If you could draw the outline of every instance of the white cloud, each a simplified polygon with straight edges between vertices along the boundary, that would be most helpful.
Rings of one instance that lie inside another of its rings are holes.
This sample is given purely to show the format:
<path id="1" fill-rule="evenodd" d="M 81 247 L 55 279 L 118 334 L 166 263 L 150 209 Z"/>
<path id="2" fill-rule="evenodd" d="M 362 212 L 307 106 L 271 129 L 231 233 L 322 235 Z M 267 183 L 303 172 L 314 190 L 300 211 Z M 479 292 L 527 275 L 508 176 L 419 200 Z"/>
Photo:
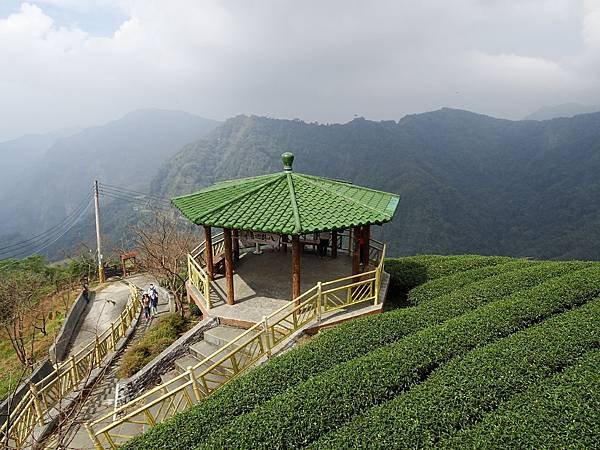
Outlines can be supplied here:
<path id="1" fill-rule="evenodd" d="M 400 118 L 403 114 L 446 106 L 463 107 L 501 116 L 519 117 L 540 106 L 569 100 L 600 104 L 600 61 L 600 13 L 597 1 L 552 0 L 456 0 L 451 2 L 382 0 L 375 3 L 353 0 L 319 1 L 197 0 L 43 0 L 22 4 L 19 12 L 0 20 L 0 113 L 7 119 L 0 122 L 0 138 L 76 124 L 98 123 L 140 107 L 178 108 L 221 119 L 241 112 L 326 121 L 344 121 L 356 114 L 374 118 Z M 97 37 L 75 26 L 60 26 L 49 15 L 59 7 L 63 13 L 116 10 L 128 17 L 111 36 Z"/>

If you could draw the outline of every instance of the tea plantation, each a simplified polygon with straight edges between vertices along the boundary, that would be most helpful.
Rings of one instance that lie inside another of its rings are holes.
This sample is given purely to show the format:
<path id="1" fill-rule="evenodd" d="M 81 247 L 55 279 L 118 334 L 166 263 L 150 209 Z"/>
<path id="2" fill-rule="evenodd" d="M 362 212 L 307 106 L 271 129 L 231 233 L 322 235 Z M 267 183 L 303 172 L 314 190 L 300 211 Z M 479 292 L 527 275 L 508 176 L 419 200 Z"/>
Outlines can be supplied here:
<path id="1" fill-rule="evenodd" d="M 463 256 L 417 256 L 386 261 L 386 269 L 392 276 L 390 294 L 409 306 L 347 323 L 322 333 L 304 345 L 278 357 L 235 380 L 192 409 L 173 418 L 127 443 L 125 449 L 324 448 L 593 448 L 600 439 L 600 262 L 550 262 L 467 255 Z"/>

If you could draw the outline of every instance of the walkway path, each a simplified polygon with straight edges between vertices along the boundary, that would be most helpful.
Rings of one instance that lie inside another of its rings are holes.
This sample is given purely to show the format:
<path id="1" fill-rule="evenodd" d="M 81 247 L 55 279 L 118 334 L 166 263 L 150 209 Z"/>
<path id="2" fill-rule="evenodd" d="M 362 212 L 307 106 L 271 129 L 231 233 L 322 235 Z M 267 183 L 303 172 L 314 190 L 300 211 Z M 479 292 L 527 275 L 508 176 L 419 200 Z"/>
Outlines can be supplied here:
<path id="1" fill-rule="evenodd" d="M 96 291 L 92 301 L 86 308 L 84 319 L 80 321 L 70 348 L 69 355 L 75 353 L 93 340 L 96 334 L 100 335 L 104 331 L 110 327 L 110 323 L 116 320 L 123 310 L 127 302 L 130 293 L 128 284 L 123 281 L 114 281 L 106 284 L 100 290 Z M 152 282 L 158 287 L 159 293 L 159 311 L 163 312 L 168 311 L 169 305 L 168 300 L 169 298 L 168 291 L 158 286 L 155 279 L 151 276 L 147 274 L 140 274 L 127 278 L 127 281 L 134 284 L 145 291 Z"/>
<path id="2" fill-rule="evenodd" d="M 82 424 L 100 415 L 104 415 L 114 407 L 115 386 L 118 379 L 116 373 L 119 367 L 124 351 L 113 360 L 104 374 L 94 385 L 84 400 L 76 409 L 76 420 L 68 425 L 68 429 L 58 430 L 45 444 L 45 449 L 88 449 L 93 450 L 93 446 Z M 99 333 L 110 326 L 110 322 L 118 316 L 126 303 L 129 290 L 127 283 L 120 281 L 111 283 L 95 295 L 94 302 L 88 308 L 87 316 L 81 323 L 81 329 L 71 351 L 74 351 L 88 342 L 84 336 L 88 339 L 94 339 L 96 327 Z M 152 282 L 159 289 L 159 303 L 158 307 L 159 317 L 169 312 L 169 292 L 158 285 L 156 281 L 152 276 L 145 274 L 139 274 L 126 279 L 145 291 Z M 157 319 L 146 320 L 143 315 L 125 349 L 131 346 L 144 335 L 145 332 Z M 67 443 L 66 447 L 58 447 L 57 442 L 61 435 L 66 436 L 62 440 Z"/>

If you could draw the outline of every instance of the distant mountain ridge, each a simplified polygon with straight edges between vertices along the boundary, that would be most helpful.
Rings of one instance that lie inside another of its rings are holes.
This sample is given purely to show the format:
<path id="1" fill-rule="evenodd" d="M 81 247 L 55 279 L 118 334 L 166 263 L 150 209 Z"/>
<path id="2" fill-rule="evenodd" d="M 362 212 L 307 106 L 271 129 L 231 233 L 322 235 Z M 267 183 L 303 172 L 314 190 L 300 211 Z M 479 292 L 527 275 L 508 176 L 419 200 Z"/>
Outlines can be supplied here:
<path id="1" fill-rule="evenodd" d="M 546 106 L 542 107 L 533 113 L 525 117 L 524 120 L 548 120 L 556 118 L 566 118 L 573 117 L 580 114 L 584 114 L 598 112 L 600 111 L 600 105 L 584 105 L 577 103 L 565 103 L 554 106 Z"/>
<path id="2" fill-rule="evenodd" d="M 152 182 L 152 191 L 165 197 L 188 193 L 217 181 L 281 170 L 280 153 L 290 150 L 296 154 L 294 170 L 341 179 L 400 194 L 401 199 L 395 220 L 377 231 L 389 243 L 391 254 L 440 253 L 468 253 L 501 254 L 550 258 L 579 258 L 600 259 L 600 164 L 600 113 L 546 121 L 509 121 L 460 110 L 446 109 L 407 116 L 397 122 L 357 119 L 345 124 L 322 125 L 252 116 L 240 116 L 230 119 L 201 139 L 186 146 L 167 161 Z"/>
<path id="3" fill-rule="evenodd" d="M 196 140 L 217 126 L 219 122 L 199 117 L 185 112 L 153 109 L 134 111 L 119 119 L 100 126 L 90 127 L 69 135 L 56 137 L 44 136 L 45 140 L 37 145 L 29 139 L 22 138 L 20 150 L 22 155 L 28 154 L 25 164 L 13 169 L 13 180 L 0 198 L 0 220 L 3 226 L 0 232 L 0 244 L 17 242 L 51 227 L 72 212 L 91 190 L 93 180 L 98 178 L 101 182 L 136 190 L 147 190 L 152 179 L 163 162 L 185 144 Z M 107 235 L 114 235 L 111 229 L 106 229 Z M 4 161 L 5 155 L 0 154 L 0 160 Z M 64 242 L 65 249 L 69 247 L 69 242 Z M 1 149 L 7 144 L 0 144 Z"/>

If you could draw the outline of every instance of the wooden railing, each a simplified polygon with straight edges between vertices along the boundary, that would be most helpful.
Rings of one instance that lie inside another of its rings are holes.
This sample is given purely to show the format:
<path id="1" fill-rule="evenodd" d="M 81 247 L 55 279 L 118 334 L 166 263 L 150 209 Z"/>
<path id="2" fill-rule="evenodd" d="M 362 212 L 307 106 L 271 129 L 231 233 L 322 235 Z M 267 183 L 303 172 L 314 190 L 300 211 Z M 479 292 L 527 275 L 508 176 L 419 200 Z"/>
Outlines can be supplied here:
<path id="1" fill-rule="evenodd" d="M 365 302 L 378 303 L 382 274 L 384 269 L 385 245 L 376 241 L 371 241 L 377 250 L 374 254 L 379 256 L 374 269 L 363 273 L 327 282 L 320 282 L 297 298 L 289 302 L 235 339 L 195 365 L 188 367 L 186 372 L 150 390 L 126 404 L 86 425 L 90 438 L 97 450 L 115 449 L 127 440 L 201 401 L 217 389 L 236 377 L 264 357 L 270 357 L 274 348 L 290 337 L 298 330 L 313 321 L 320 321 L 323 315 L 334 310 Z"/>
<path id="2" fill-rule="evenodd" d="M 188 254 L 188 275 L 190 283 L 201 293 L 205 300 L 205 305 L 206 309 L 210 309 L 212 305 L 210 293 L 211 293 L 211 281 L 207 271 L 203 266 L 205 266 L 205 256 L 206 242 L 205 240 Z M 223 233 L 219 233 L 213 237 L 212 244 L 212 248 L 213 258 L 219 258 L 224 252 L 224 242 Z"/>
<path id="3" fill-rule="evenodd" d="M 119 317 L 107 329 L 65 361 L 56 365 L 54 371 L 43 379 L 30 385 L 30 389 L 16 406 L 12 408 L 8 417 L 0 429 L 0 442 L 3 448 L 20 448 L 31 445 L 32 436 L 35 426 L 45 426 L 48 418 L 48 413 L 54 409 L 60 412 L 63 400 L 89 377 L 92 370 L 99 367 L 104 358 L 115 349 L 117 343 L 126 333 L 133 320 L 138 316 L 141 309 L 140 294 L 140 289 L 129 283 L 130 293 L 129 300 Z"/>

